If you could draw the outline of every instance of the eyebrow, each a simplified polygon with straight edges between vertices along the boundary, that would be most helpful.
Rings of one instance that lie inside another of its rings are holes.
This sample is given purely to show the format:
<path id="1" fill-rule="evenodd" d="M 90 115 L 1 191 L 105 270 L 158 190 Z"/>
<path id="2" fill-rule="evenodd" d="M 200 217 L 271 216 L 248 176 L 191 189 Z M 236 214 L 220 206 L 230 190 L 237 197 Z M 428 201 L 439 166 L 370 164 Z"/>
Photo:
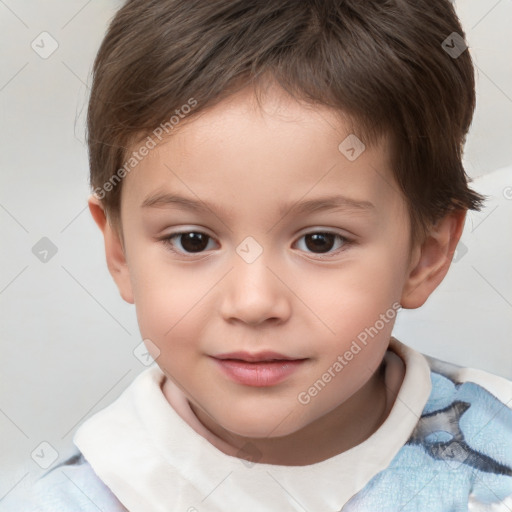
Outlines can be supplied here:
<path id="1" fill-rule="evenodd" d="M 279 214 L 283 216 L 289 213 L 300 214 L 311 213 L 330 210 L 335 211 L 366 213 L 371 213 L 375 211 L 375 207 L 373 203 L 365 200 L 357 200 L 339 195 L 332 195 L 290 204 L 291 205 L 281 204 L 279 207 Z M 141 208 L 171 208 L 175 207 L 193 211 L 227 213 L 225 209 L 214 204 L 174 194 L 158 192 L 147 197 L 141 204 Z"/>

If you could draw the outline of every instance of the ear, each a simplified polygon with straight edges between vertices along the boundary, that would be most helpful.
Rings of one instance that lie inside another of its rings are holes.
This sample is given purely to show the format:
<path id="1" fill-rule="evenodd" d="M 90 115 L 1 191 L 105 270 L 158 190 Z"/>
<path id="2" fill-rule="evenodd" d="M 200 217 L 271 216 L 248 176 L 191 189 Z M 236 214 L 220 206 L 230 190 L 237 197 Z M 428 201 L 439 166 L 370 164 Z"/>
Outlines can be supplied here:
<path id="1" fill-rule="evenodd" d="M 89 209 L 94 220 L 102 232 L 104 237 L 106 258 L 108 269 L 116 284 L 123 299 L 129 303 L 134 304 L 133 294 L 129 271 L 125 256 L 123 244 L 116 230 L 111 226 L 106 217 L 105 212 L 100 200 L 95 195 L 89 195 L 88 202 Z"/>
<path id="2" fill-rule="evenodd" d="M 430 295 L 434 291 L 444 278 L 448 271 L 457 245 L 463 230 L 467 210 L 458 210 L 449 213 L 433 226 L 423 242 L 415 248 L 404 287 L 402 293 L 401 304 L 404 309 L 414 309 L 423 305 Z"/>

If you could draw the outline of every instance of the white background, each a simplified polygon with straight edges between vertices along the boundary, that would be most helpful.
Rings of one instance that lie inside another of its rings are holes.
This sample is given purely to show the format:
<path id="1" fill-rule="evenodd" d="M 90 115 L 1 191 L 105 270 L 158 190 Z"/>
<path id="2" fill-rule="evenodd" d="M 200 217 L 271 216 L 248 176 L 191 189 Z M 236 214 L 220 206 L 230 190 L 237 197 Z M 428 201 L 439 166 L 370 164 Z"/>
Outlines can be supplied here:
<path id="1" fill-rule="evenodd" d="M 72 435 L 81 422 L 113 401 L 145 367 L 131 353 L 141 343 L 133 307 L 122 301 L 106 267 L 101 236 L 87 209 L 88 167 L 84 135 L 86 104 L 92 63 L 108 23 L 120 3 L 116 1 L 57 0 L 42 2 L 0 0 L 0 50 L 2 54 L 0 73 L 1 144 L 0 161 L 0 223 L 2 238 L 0 285 L 1 330 L 0 335 L 0 499 L 22 480 L 43 473 L 30 454 L 45 440 L 59 453 L 55 465 L 73 450 Z M 503 189 L 512 184 L 511 168 L 489 174 L 512 163 L 512 69 L 510 63 L 512 4 L 511 0 L 459 0 L 457 7 L 477 69 L 478 106 L 466 148 L 465 165 L 471 178 L 486 176 L 474 183 L 476 189 L 493 195 L 485 211 L 467 219 L 463 242 L 467 250 L 453 266 L 447 278 L 420 311 L 402 311 L 394 336 L 425 353 L 466 366 L 478 367 L 512 379 L 512 338 L 511 201 L 504 198 Z M 48 59 L 42 59 L 30 46 L 42 31 L 50 33 L 60 46 Z M 59 250 L 46 264 L 35 257 L 31 248 L 43 237 L 48 237 Z"/>

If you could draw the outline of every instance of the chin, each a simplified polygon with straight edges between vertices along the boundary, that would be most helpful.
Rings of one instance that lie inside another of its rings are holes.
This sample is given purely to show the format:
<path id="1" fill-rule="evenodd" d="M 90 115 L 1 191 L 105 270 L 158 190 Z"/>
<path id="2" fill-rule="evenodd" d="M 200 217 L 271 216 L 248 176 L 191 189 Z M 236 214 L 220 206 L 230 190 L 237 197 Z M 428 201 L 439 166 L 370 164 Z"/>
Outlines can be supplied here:
<path id="1" fill-rule="evenodd" d="M 268 412 L 258 411 L 257 413 L 251 414 L 238 414 L 222 418 L 222 420 L 216 422 L 228 431 L 239 436 L 256 439 L 260 438 L 281 437 L 293 434 L 305 426 L 297 421 L 292 413 L 288 416 L 280 414 L 278 415 L 269 415 Z"/>

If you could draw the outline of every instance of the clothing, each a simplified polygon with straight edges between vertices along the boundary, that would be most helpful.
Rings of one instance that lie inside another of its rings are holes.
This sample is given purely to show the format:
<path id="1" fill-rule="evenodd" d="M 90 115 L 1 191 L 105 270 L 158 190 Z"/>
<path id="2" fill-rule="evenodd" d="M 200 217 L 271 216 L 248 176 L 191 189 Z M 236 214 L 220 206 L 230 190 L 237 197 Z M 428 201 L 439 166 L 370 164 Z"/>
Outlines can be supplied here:
<path id="1" fill-rule="evenodd" d="M 409 512 L 512 511 L 512 382 L 483 371 L 464 368 L 426 356 L 392 338 L 389 349 L 397 354 L 405 363 L 405 376 L 390 414 L 377 431 L 362 443 L 345 452 L 318 463 L 306 466 L 281 466 L 258 463 L 254 447 L 247 446 L 239 458 L 224 454 L 206 439 L 211 435 L 196 418 L 180 390 L 174 389 L 170 405 L 160 388 L 165 376 L 156 364 L 141 373 L 116 401 L 84 422 L 75 434 L 74 442 L 79 450 L 74 458 L 51 470 L 34 485 L 31 493 L 37 506 L 30 508 L 11 508 L 0 502 L 0 510 L 68 511 L 143 512 L 178 511 L 189 512 L 245 510 L 249 512 L 278 511 Z M 394 369 L 386 367 L 386 380 Z"/>

